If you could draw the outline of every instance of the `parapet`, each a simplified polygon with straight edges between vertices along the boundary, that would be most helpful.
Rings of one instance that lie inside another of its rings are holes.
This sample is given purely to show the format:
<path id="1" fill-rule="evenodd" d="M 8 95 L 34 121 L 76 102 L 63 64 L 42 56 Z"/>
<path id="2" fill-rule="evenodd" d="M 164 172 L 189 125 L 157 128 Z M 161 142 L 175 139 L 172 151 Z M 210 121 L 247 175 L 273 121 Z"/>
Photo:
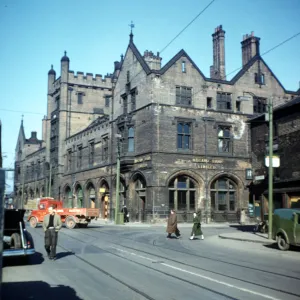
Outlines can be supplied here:
<path id="1" fill-rule="evenodd" d="M 78 71 L 75 75 L 74 71 L 69 71 L 69 83 L 71 83 L 77 85 L 89 85 L 95 87 L 108 88 L 112 88 L 112 84 L 111 79 L 112 75 L 110 74 L 105 75 L 103 79 L 103 76 L 98 74 L 93 75 L 92 73 L 88 73 L 84 74 L 84 72 Z"/>

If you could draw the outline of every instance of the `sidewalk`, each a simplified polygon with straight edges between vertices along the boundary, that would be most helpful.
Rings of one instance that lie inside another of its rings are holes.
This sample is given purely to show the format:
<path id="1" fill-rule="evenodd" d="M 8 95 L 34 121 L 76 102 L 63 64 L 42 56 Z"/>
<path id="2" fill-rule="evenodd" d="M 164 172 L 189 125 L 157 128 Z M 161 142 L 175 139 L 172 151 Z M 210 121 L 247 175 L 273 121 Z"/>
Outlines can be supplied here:
<path id="1" fill-rule="evenodd" d="M 219 234 L 219 238 L 226 239 L 241 241 L 252 242 L 257 243 L 268 244 L 272 244 L 276 242 L 275 240 L 269 240 L 268 238 L 268 234 L 258 233 L 252 232 L 248 232 L 238 231 L 236 232 Z"/>

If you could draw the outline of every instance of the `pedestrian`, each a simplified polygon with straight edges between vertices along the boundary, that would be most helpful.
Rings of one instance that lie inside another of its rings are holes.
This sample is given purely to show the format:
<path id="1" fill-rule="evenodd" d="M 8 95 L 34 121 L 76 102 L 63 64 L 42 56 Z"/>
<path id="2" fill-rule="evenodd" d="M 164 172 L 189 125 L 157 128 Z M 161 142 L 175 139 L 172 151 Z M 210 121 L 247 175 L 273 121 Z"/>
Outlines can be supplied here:
<path id="1" fill-rule="evenodd" d="M 121 211 L 122 212 L 123 212 L 124 216 L 124 220 L 125 224 L 127 222 L 129 222 L 129 215 L 128 210 L 126 206 L 127 205 L 123 205 L 123 207 Z"/>
<path id="2" fill-rule="evenodd" d="M 177 217 L 176 212 L 172 209 L 171 208 L 170 214 L 168 220 L 167 227 L 166 231 L 168 234 L 167 238 L 171 238 L 172 233 L 174 233 L 176 236 L 176 238 L 179 238 L 181 235 L 179 230 L 177 226 Z"/>
<path id="3" fill-rule="evenodd" d="M 49 207 L 48 210 L 49 213 L 44 217 L 43 223 L 43 227 L 45 234 L 45 249 L 47 253 L 48 258 L 52 260 L 56 260 L 56 249 L 58 237 L 58 232 L 61 228 L 62 227 L 62 223 L 60 215 L 56 214 L 56 211 L 52 208 L 54 207 Z"/>
<path id="4" fill-rule="evenodd" d="M 201 222 L 202 218 L 201 214 L 201 210 L 198 210 L 198 213 L 194 212 L 193 217 L 193 226 L 191 234 L 190 240 L 193 240 L 195 236 L 200 236 L 200 239 L 203 240 L 204 238 L 203 233 L 201 227 Z"/>

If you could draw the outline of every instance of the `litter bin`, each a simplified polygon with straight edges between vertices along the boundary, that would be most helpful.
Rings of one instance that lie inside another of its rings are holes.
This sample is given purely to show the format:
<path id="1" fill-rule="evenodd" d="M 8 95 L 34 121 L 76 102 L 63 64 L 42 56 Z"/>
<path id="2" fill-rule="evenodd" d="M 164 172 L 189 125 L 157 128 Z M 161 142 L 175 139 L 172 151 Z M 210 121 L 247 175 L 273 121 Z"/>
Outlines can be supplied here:
<path id="1" fill-rule="evenodd" d="M 117 216 L 116 224 L 120 224 L 120 225 L 124 224 L 124 213 L 118 213 Z"/>

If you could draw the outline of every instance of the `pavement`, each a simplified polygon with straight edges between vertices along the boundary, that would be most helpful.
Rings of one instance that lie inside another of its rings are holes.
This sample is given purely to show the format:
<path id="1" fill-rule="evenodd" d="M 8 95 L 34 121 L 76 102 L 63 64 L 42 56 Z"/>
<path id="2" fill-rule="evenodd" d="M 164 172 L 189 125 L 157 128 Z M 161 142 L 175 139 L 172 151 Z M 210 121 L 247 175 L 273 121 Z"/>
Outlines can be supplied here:
<path id="1" fill-rule="evenodd" d="M 274 244 L 275 242 L 275 240 L 271 239 L 270 241 L 268 238 L 268 234 L 259 233 L 253 232 L 248 232 L 238 231 L 236 232 L 224 233 L 217 235 L 222 239 L 227 239 L 241 241 L 247 242 L 251 242 L 265 244 Z"/>

